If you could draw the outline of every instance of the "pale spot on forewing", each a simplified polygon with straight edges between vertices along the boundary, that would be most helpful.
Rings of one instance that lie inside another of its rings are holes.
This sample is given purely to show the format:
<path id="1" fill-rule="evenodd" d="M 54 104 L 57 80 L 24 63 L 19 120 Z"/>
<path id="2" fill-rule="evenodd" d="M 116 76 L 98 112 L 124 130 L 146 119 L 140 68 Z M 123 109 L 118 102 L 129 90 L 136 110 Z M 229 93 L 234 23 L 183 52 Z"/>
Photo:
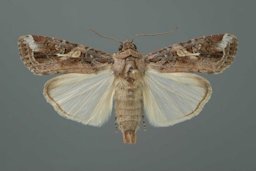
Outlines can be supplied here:
<path id="1" fill-rule="evenodd" d="M 173 45 L 173 50 L 177 52 L 175 53 L 180 57 L 197 56 L 201 55 L 199 54 L 201 53 L 192 53 L 188 51 L 182 46 L 178 44 L 174 44 L 176 45 Z"/>
<path id="2" fill-rule="evenodd" d="M 189 57 L 194 56 L 198 56 L 201 54 L 199 53 L 193 53 L 186 51 L 188 50 L 183 49 L 179 49 L 178 51 L 177 49 L 177 55 L 180 57 L 184 57 L 191 56 Z"/>
<path id="3" fill-rule="evenodd" d="M 73 50 L 68 53 L 64 54 L 58 53 L 57 56 L 59 57 L 63 57 L 61 58 L 65 59 L 69 57 L 74 58 L 79 58 L 80 57 L 82 52 L 80 50 L 74 49 L 76 50 Z"/>
<path id="4" fill-rule="evenodd" d="M 60 58 L 60 60 L 66 60 L 70 57 L 66 54 L 61 54 L 59 53 L 55 55 L 58 55 L 56 56 Z"/>
<path id="5" fill-rule="evenodd" d="M 58 54 L 55 54 L 59 57 L 64 57 L 68 55 L 66 54 L 56 53 Z"/>
<path id="6" fill-rule="evenodd" d="M 190 56 L 188 57 L 192 60 L 198 60 L 198 55 L 199 57 L 200 53 L 197 53 L 197 55 Z"/>
<path id="7" fill-rule="evenodd" d="M 201 54 L 199 53 L 191 53 L 187 51 L 182 50 L 178 50 L 177 53 L 178 56 L 181 57 L 185 57 L 190 56 L 188 57 L 194 56 L 198 56 Z"/>
<path id="8" fill-rule="evenodd" d="M 28 44 L 31 50 L 36 51 L 40 50 L 39 49 L 38 45 L 36 44 L 32 35 L 27 35 L 29 36 L 24 37 L 24 42 L 25 40 L 26 44 Z"/>
<path id="9" fill-rule="evenodd" d="M 218 42 L 218 47 L 222 49 L 224 49 L 228 46 L 227 45 L 231 43 L 234 37 L 233 36 L 229 34 L 225 34 L 223 37 L 221 42 L 219 44 Z"/>

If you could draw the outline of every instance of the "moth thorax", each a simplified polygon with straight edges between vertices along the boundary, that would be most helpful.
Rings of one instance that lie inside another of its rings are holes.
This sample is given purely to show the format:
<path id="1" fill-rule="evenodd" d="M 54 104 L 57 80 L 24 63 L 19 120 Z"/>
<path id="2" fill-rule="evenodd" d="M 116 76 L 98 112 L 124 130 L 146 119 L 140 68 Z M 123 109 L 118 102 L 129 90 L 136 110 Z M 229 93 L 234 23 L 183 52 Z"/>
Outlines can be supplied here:
<path id="1" fill-rule="evenodd" d="M 126 59 L 126 63 L 124 71 L 124 75 L 127 80 L 129 81 L 129 79 L 136 80 L 141 76 L 141 74 L 138 69 L 136 65 L 135 60 L 131 57 L 130 57 Z"/>

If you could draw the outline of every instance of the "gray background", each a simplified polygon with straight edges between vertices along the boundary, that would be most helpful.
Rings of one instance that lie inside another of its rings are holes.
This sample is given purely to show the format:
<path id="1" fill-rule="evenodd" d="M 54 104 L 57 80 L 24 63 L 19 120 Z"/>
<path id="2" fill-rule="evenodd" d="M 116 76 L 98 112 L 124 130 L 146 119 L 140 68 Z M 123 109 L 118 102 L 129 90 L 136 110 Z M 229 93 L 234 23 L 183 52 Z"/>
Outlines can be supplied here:
<path id="1" fill-rule="evenodd" d="M 64 171 L 77 170 L 142 170 L 152 171 L 183 170 L 219 170 L 256 170 L 255 154 L 256 150 L 256 139 L 255 135 L 256 123 L 255 100 L 256 96 L 255 89 L 256 85 L 255 78 L 256 68 L 255 45 L 255 1 L 221 0 L 156 0 L 106 0 L 102 1 L 92 0 L 57 1 L 49 0 L 38 1 L 34 0 L 1 0 L 0 5 L 0 76 L 1 80 L 0 87 L 0 171 L 59 170 Z M 42 89 L 44 82 L 53 76 L 46 76 L 40 77 L 32 75 L 24 66 L 19 57 L 16 42 L 18 36 L 31 33 L 54 36 L 75 42 L 84 43 L 106 51 L 113 52 L 117 51 L 117 45 L 110 41 L 98 37 L 87 29 L 94 28 L 100 32 L 124 40 L 139 32 L 150 33 L 167 31 L 175 28 L 178 25 L 179 30 L 169 35 L 139 38 L 134 41 L 141 51 L 145 53 L 165 46 L 178 41 L 183 41 L 195 37 L 208 34 L 229 32 L 237 35 L 240 41 L 237 57 L 231 68 L 219 75 L 203 75 L 211 81 L 214 91 L 211 99 L 199 116 L 186 122 L 167 128 L 155 128 L 147 124 L 147 131 L 139 130 L 138 135 L 138 141 L 136 145 L 123 145 L 120 133 L 116 131 L 113 118 L 101 128 L 86 126 L 60 117 L 45 101 L 42 94 Z"/>

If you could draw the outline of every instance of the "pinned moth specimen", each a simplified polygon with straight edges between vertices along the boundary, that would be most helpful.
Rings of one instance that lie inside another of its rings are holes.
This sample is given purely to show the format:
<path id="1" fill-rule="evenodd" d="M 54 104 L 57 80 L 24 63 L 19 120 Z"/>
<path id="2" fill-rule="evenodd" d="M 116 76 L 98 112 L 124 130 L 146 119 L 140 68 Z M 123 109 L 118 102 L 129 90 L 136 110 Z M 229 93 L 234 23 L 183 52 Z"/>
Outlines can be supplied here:
<path id="1" fill-rule="evenodd" d="M 138 51 L 136 45 L 131 41 L 125 41 L 121 43 L 117 53 L 109 53 L 95 49 L 85 45 L 73 43 L 63 40 L 50 37 L 35 35 L 30 35 L 20 36 L 18 40 L 19 49 L 22 61 L 30 71 L 37 75 L 43 75 L 60 73 L 61 75 L 53 78 L 45 83 L 43 93 L 48 103 L 52 105 L 58 114 L 66 118 L 88 125 L 100 127 L 109 119 L 113 109 L 115 114 L 116 122 L 118 128 L 122 134 L 124 143 L 132 144 L 136 143 L 136 133 L 145 115 L 151 125 L 158 127 L 166 127 L 190 119 L 199 114 L 202 109 L 211 96 L 212 90 L 210 83 L 202 77 L 192 73 L 220 73 L 228 67 L 229 67 L 233 60 L 237 50 L 237 37 L 231 34 L 220 34 L 200 37 L 181 43 L 177 43 L 154 52 L 144 55 Z"/>

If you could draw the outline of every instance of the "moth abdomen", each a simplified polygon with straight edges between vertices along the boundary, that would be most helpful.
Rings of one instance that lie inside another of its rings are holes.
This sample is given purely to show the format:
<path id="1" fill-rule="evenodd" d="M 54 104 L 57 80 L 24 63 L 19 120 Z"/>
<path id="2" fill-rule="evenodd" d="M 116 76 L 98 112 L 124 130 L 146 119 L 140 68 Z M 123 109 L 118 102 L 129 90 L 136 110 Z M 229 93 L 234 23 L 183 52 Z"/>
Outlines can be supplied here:
<path id="1" fill-rule="evenodd" d="M 123 136 L 123 142 L 125 143 L 132 144 L 136 143 L 136 132 L 138 129 L 141 122 L 142 116 L 142 94 L 140 89 L 139 88 L 129 89 L 123 89 L 122 87 L 118 87 L 115 93 L 115 104 L 116 122 L 118 126 L 118 129 L 122 132 Z"/>
<path id="2" fill-rule="evenodd" d="M 118 126 L 118 129 L 122 132 L 123 136 L 123 142 L 126 143 L 131 144 L 135 144 L 136 142 L 136 132 L 141 122 L 142 116 L 142 105 L 141 101 L 137 101 L 140 105 L 140 107 L 136 108 L 132 108 L 132 106 L 129 108 L 122 108 L 116 107 L 116 122 Z M 121 103 L 123 103 L 122 101 Z"/>

